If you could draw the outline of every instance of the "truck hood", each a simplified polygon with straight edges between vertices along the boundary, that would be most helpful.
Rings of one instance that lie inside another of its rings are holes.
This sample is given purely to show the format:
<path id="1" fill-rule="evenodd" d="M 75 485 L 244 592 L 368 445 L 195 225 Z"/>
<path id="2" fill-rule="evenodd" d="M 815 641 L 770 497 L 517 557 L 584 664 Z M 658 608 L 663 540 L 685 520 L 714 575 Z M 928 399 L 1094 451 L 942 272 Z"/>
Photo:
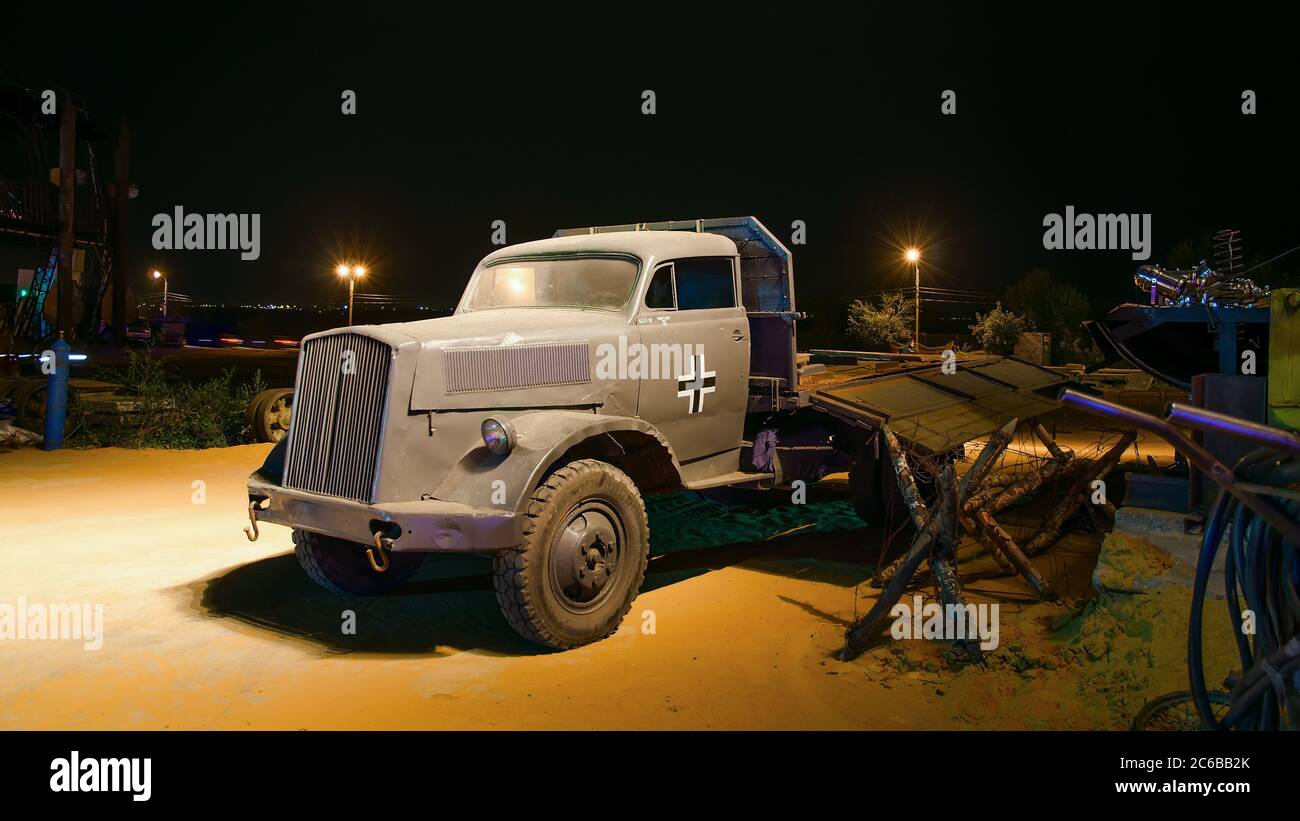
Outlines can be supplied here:
<path id="1" fill-rule="evenodd" d="M 635 413 L 635 390 L 596 378 L 597 353 L 603 343 L 616 346 L 639 340 L 639 336 L 625 315 L 598 311 L 549 308 L 511 308 L 469 312 L 441 318 L 400 324 L 399 331 L 419 342 L 410 411 L 447 411 L 491 408 L 568 407 L 606 406 L 604 412 Z"/>

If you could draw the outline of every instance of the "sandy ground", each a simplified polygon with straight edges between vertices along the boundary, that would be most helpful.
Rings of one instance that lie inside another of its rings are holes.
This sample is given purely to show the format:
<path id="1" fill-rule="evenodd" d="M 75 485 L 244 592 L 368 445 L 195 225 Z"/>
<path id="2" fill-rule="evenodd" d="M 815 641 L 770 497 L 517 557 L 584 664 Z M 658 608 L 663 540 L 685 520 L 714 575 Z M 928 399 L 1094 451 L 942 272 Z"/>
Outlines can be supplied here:
<path id="1" fill-rule="evenodd" d="M 1157 694 L 1186 687 L 1180 621 L 1186 616 L 1186 591 L 1174 585 L 1146 595 L 1087 601 L 1099 537 L 1067 539 L 1042 559 L 1051 575 L 1075 579 L 1070 603 L 1038 604 L 1016 578 L 1002 578 L 986 558 L 962 565 L 970 599 L 1001 604 L 1001 645 L 986 668 L 944 666 L 941 643 L 889 641 L 852 663 L 834 660 L 846 626 L 878 593 L 865 582 L 880 548 L 842 500 L 815 497 L 809 505 L 731 508 L 689 493 L 652 504 L 652 558 L 645 588 L 616 636 L 564 654 L 545 652 L 516 637 L 497 612 L 486 559 L 437 556 L 397 595 L 373 599 L 338 597 L 315 587 L 296 566 L 287 529 L 268 525 L 256 544 L 244 539 L 245 477 L 270 447 L 258 445 L 206 451 L 73 450 L 0 452 L 0 602 L 102 604 L 105 638 L 97 651 L 68 640 L 0 640 L 0 728 L 1086 728 L 1126 726 L 1137 706 Z M 343 633 L 346 611 L 355 612 L 356 635 Z"/>

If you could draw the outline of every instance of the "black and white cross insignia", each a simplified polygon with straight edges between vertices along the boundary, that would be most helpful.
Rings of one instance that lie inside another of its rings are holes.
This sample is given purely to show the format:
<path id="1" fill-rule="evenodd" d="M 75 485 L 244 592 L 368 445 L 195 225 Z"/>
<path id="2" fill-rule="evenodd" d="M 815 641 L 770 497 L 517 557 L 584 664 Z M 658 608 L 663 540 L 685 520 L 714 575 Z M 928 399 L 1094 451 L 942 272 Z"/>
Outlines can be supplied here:
<path id="1" fill-rule="evenodd" d="M 678 397 L 688 398 L 688 413 L 693 414 L 703 412 L 703 395 L 715 392 L 716 372 L 705 370 L 704 355 L 701 353 L 691 357 L 690 372 L 678 378 Z"/>

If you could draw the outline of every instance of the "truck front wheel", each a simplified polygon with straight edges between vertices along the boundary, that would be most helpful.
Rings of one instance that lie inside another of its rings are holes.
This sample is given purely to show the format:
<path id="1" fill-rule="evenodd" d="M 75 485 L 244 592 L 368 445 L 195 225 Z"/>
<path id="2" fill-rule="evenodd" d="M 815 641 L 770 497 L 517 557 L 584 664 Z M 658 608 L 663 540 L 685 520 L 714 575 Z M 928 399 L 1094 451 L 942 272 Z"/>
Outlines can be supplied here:
<path id="1" fill-rule="evenodd" d="M 616 631 L 640 589 L 647 563 L 649 536 L 646 511 L 638 489 L 627 475 L 608 463 L 589 459 L 570 462 L 554 472 L 532 494 L 525 517 L 523 546 L 494 556 L 494 584 L 500 609 L 515 630 L 530 641 L 556 649 L 572 648 L 605 638 Z"/>
<path id="2" fill-rule="evenodd" d="M 367 545 L 297 529 L 292 534 L 297 558 L 305 573 L 319 585 L 334 592 L 357 595 L 381 595 L 394 589 L 409 579 L 421 565 L 424 554 L 390 552 L 388 569 L 380 574 L 372 568 L 366 556 Z"/>

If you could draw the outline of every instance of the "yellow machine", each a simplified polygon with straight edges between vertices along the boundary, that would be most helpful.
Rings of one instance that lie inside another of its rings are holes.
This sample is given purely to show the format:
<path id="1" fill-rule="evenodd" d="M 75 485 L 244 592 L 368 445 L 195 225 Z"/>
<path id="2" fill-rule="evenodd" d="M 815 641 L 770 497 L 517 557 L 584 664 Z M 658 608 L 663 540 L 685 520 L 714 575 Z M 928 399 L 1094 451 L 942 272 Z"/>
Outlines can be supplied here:
<path id="1" fill-rule="evenodd" d="M 1268 424 L 1293 430 L 1300 430 L 1300 289 L 1280 289 L 1272 292 L 1269 341 Z"/>

